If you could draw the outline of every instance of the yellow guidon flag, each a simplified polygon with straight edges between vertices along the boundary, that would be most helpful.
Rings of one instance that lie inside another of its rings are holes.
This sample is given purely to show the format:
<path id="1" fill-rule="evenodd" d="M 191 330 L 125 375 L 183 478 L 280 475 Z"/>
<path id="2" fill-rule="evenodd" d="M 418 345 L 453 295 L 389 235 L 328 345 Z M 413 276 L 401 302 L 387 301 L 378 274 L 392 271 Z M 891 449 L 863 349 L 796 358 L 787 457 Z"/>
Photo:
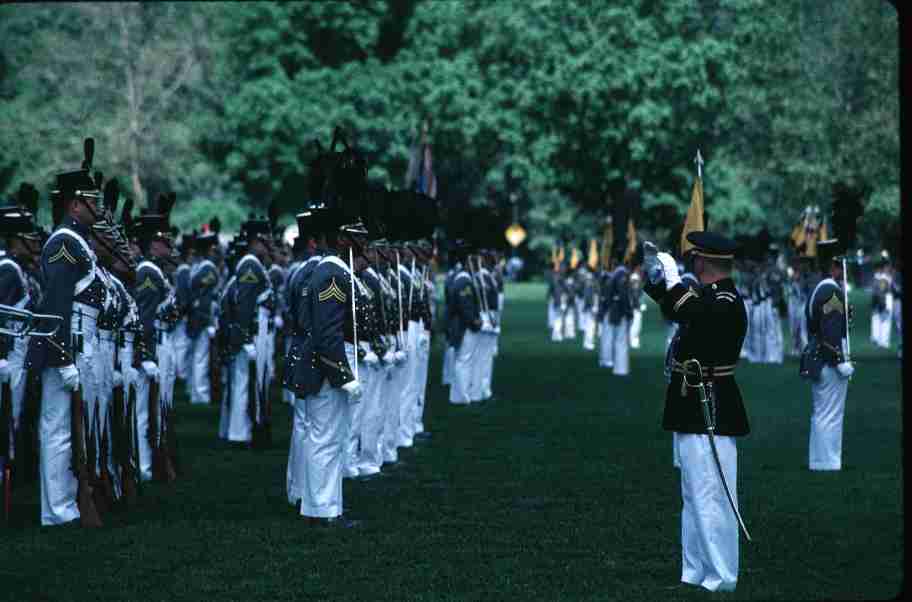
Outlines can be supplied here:
<path id="1" fill-rule="evenodd" d="M 597 240 L 593 238 L 590 241 L 587 264 L 592 271 L 597 271 L 599 264 L 599 257 L 598 244 Z"/>
<path id="2" fill-rule="evenodd" d="M 562 246 L 552 248 L 551 260 L 552 262 L 552 268 L 554 272 L 558 272 L 563 261 L 565 256 L 564 248 Z"/>
<path id="3" fill-rule="evenodd" d="M 571 270 L 575 270 L 578 266 L 580 262 L 580 254 L 578 248 L 574 246 L 571 253 L 570 262 L 570 266 Z"/>
<path id="4" fill-rule="evenodd" d="M 687 212 L 680 239 L 680 248 L 682 257 L 695 246 L 686 239 L 687 235 L 692 232 L 701 231 L 705 230 L 704 219 L 704 194 L 703 189 L 702 178 L 699 174 L 694 182 L 692 191 L 691 202 Z"/>
<path id="5" fill-rule="evenodd" d="M 628 219 L 627 238 L 628 242 L 624 257 L 624 262 L 629 264 L 635 255 L 637 246 L 636 228 L 632 217 Z"/>

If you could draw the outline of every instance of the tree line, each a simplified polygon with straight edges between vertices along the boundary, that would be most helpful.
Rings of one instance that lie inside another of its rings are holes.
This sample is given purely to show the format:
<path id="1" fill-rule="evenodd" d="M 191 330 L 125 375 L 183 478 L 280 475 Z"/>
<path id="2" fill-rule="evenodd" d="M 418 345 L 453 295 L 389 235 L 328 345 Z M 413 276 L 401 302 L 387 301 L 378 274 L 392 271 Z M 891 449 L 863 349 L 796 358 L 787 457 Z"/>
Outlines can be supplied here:
<path id="1" fill-rule="evenodd" d="M 402 188 L 418 124 L 428 120 L 440 201 L 445 205 L 486 204 L 516 213 L 530 234 L 528 246 L 543 258 L 561 232 L 596 238 L 609 205 L 628 185 L 641 191 L 640 231 L 663 241 L 682 222 L 695 172 L 692 160 L 698 147 L 705 159 L 704 181 L 709 222 L 735 235 L 765 229 L 784 241 L 806 204 L 829 208 L 832 186 L 845 183 L 864 191 L 866 213 L 860 232 L 861 243 L 878 249 L 884 232 L 899 225 L 899 162 L 898 19 L 892 4 L 870 0 L 767 2 L 760 0 L 637 0 L 619 3 L 578 0 L 389 0 L 342 3 L 97 3 L 5 5 L 0 12 L 0 194 L 10 198 L 23 180 L 35 183 L 45 199 L 56 171 L 80 165 L 82 137 L 93 134 L 98 148 L 96 164 L 141 206 L 162 191 L 176 190 L 179 200 L 174 219 L 181 228 L 197 227 L 217 212 L 229 231 L 251 211 L 261 212 L 275 199 L 289 220 L 306 198 L 307 167 L 315 152 L 312 139 L 328 140 L 335 125 L 344 126 L 369 157 L 371 179 Z"/>

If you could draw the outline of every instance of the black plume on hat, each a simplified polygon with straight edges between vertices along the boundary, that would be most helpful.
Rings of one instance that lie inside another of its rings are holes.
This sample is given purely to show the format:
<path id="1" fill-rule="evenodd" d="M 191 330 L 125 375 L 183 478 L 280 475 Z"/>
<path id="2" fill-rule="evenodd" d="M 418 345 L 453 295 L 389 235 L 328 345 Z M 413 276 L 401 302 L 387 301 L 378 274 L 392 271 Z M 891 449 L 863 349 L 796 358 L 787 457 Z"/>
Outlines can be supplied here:
<path id="1" fill-rule="evenodd" d="M 25 182 L 20 185 L 17 197 L 18 204 L 34 215 L 37 215 L 39 196 L 37 189 L 29 183 Z"/>
<path id="2" fill-rule="evenodd" d="M 119 198 L 119 183 L 116 178 L 113 178 L 107 182 L 104 187 L 104 201 L 105 205 L 113 216 L 117 209 Z"/>
<path id="3" fill-rule="evenodd" d="M 210 231 L 216 234 L 219 234 L 221 230 L 221 223 L 218 217 L 215 216 L 210 220 L 209 225 Z"/>
<path id="4" fill-rule="evenodd" d="M 87 171 L 91 171 L 94 155 L 94 139 L 90 137 L 85 139 L 84 144 L 84 160 L 82 164 L 82 169 Z"/>

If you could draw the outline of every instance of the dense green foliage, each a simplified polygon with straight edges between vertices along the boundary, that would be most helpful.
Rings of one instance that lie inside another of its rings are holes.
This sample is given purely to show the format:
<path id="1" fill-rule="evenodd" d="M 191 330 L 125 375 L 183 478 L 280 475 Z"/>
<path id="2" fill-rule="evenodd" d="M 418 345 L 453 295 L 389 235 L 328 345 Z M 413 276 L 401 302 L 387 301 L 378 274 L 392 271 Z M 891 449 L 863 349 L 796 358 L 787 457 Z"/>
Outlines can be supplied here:
<path id="1" fill-rule="evenodd" d="M 856 296 L 859 313 L 852 349 L 858 368 L 849 387 L 844 435 L 844 470 L 838 473 L 810 473 L 806 467 L 811 394 L 793 359 L 780 366 L 739 364 L 738 374 L 753 432 L 738 442 L 739 504 L 755 543 L 741 542 L 741 573 L 735 594 L 714 594 L 680 585 L 680 483 L 672 462 L 671 435 L 661 429 L 665 326 L 655 305 L 644 314 L 643 348 L 631 354 L 631 377 L 622 379 L 596 367 L 595 353 L 582 351 L 580 342 L 548 343 L 542 285 L 508 285 L 502 338 L 495 370 L 495 401 L 469 407 L 449 405 L 439 381 L 441 352 L 439 340 L 433 347 L 426 421 L 432 439 L 400 452 L 400 464 L 372 482 L 344 482 L 344 503 L 351 517 L 365 520 L 363 528 L 345 533 L 307 530 L 286 501 L 285 477 L 291 414 L 283 403 L 274 405 L 276 449 L 260 453 L 226 449 L 216 443 L 218 408 L 189 406 L 179 395 L 179 432 L 182 457 L 190 475 L 172 486 L 148 485 L 136 511 L 113 518 L 113 526 L 97 531 L 37 527 L 37 489 L 29 486 L 14 507 L 17 526 L 1 533 L 3 560 L 0 600 L 175 600 L 680 600 L 735 599 L 771 600 L 890 599 L 901 592 L 904 552 L 901 371 L 894 352 L 875 351 L 865 337 L 870 314 L 863 293 Z"/>
<path id="2" fill-rule="evenodd" d="M 79 164 L 80 138 L 91 133 L 99 140 L 98 167 L 124 179 L 137 200 L 172 188 L 196 207 L 177 211 L 178 224 L 193 225 L 228 206 L 226 228 L 231 231 L 250 206 L 261 209 L 274 198 L 290 213 L 305 201 L 307 168 L 315 137 L 326 142 L 336 123 L 350 129 L 373 163 L 371 176 L 391 186 L 402 186 L 418 122 L 429 118 L 440 194 L 445 203 L 506 203 L 510 192 L 517 194 L 521 219 L 531 226 L 530 247 L 544 251 L 563 222 L 574 224 L 577 236 L 592 236 L 599 216 L 627 182 L 643 190 L 642 231 L 662 239 L 681 221 L 688 199 L 697 147 L 705 156 L 707 211 L 712 223 L 733 233 L 752 233 L 765 226 L 776 236 L 785 236 L 808 201 L 827 209 L 835 181 L 865 186 L 868 212 L 860 236 L 870 249 L 879 246 L 879 234 L 899 213 L 898 35 L 895 9 L 887 3 L 868 0 L 776 2 L 741 0 L 594 2 L 586 0 L 479 1 L 385 0 L 381 2 L 72 4 L 0 6 L 0 194 L 10 194 L 22 180 L 36 181 L 45 192 L 55 170 Z"/>

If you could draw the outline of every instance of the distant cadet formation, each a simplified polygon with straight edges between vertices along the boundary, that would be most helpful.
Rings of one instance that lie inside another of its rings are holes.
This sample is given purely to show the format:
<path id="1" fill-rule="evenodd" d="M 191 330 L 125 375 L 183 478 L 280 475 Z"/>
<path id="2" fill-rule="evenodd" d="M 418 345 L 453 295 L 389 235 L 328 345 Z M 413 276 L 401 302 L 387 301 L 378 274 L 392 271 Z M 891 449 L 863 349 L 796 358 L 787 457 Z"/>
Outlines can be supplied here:
<path id="1" fill-rule="evenodd" d="M 612 205 L 612 209 L 601 245 L 594 239 L 590 241 L 587 262 L 581 262 L 582 253 L 576 246 L 571 247 L 568 258 L 564 244 L 552 251 L 552 269 L 548 277 L 548 329 L 552 341 L 558 342 L 575 339 L 578 333 L 582 336 L 583 349 L 598 352 L 598 366 L 611 369 L 614 375 L 626 376 L 630 374 L 629 348 L 639 349 L 643 312 L 647 309 L 642 297 L 642 245 L 637 244 L 635 225 L 640 205 L 640 195 L 636 189 L 628 188 L 620 201 Z"/>
<path id="2" fill-rule="evenodd" d="M 149 481 L 168 482 L 187 476 L 179 449 L 180 421 L 174 393 L 182 386 L 190 403 L 218 405 L 218 435 L 230 448 L 261 449 L 272 447 L 273 400 L 285 399 L 294 417 L 287 466 L 287 498 L 309 525 L 354 526 L 343 516 L 342 479 L 375 475 L 398 459 L 398 452 L 426 436 L 425 412 L 431 342 L 437 321 L 446 333 L 446 377 L 454 404 L 472 403 L 492 398 L 494 361 L 504 301 L 500 242 L 491 235 L 501 226 L 483 211 L 449 210 L 446 221 L 435 199 L 417 190 L 389 190 L 367 181 L 367 163 L 337 128 L 330 151 L 319 146 L 309 174 L 308 199 L 296 217 L 297 237 L 289 250 L 272 206 L 265 218 L 251 215 L 225 249 L 218 218 L 182 238 L 169 220 L 177 195 L 161 194 L 134 217 L 130 200 L 121 206 L 118 182 L 93 171 L 94 140 L 86 139 L 81 169 L 59 174 L 49 200 L 55 227 L 50 234 L 36 226 L 39 193 L 24 183 L 14 204 L 0 209 L 0 230 L 4 250 L 0 258 L 0 460 L 5 518 L 9 518 L 13 492 L 27 482 L 39 482 L 41 525 L 103 526 L 106 513 L 130 507 Z M 446 278 L 444 312 L 438 317 L 435 275 L 444 224 L 452 268 Z"/>

